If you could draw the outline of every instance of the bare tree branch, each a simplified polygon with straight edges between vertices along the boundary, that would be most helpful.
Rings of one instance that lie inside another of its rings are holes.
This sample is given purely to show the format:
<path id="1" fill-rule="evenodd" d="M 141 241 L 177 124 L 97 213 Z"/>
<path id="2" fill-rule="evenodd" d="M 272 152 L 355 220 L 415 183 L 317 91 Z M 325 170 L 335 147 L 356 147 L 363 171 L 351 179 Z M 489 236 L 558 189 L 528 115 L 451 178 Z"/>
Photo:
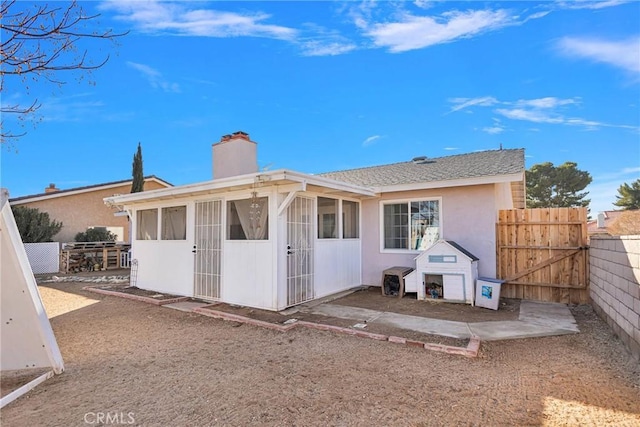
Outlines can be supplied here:
<path id="1" fill-rule="evenodd" d="M 41 80 L 59 86 L 66 84 L 63 72 L 79 71 L 86 74 L 105 65 L 109 59 L 109 54 L 95 61 L 87 49 L 81 46 L 85 40 L 107 40 L 115 42 L 117 38 L 128 33 L 114 33 L 111 29 L 105 30 L 93 28 L 100 14 L 86 15 L 82 7 L 74 0 L 62 6 L 51 7 L 47 4 L 38 4 L 26 6 L 14 0 L 2 0 L 0 7 L 0 53 L 1 57 L 0 78 L 0 92 L 6 100 L 5 78 L 15 78 L 22 79 L 24 93 L 29 94 L 28 79 L 35 84 Z M 22 120 L 35 113 L 42 106 L 37 99 L 30 102 L 27 106 L 12 102 L 2 103 L 0 113 L 18 114 Z M 5 143 L 9 139 L 14 139 L 24 135 L 6 131 L 4 120 L 0 124 L 0 143 Z"/>

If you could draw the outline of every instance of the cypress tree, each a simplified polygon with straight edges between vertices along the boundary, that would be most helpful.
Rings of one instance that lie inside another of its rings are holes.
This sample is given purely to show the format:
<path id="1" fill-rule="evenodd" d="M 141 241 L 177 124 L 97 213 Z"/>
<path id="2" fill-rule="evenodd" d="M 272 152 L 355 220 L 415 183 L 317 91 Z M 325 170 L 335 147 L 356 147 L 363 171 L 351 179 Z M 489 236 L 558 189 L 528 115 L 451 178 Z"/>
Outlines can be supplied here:
<path id="1" fill-rule="evenodd" d="M 133 180 L 132 182 L 131 193 L 142 192 L 144 189 L 144 183 L 143 166 L 141 146 L 139 142 L 138 146 L 137 151 L 134 155 L 133 159 L 132 172 Z"/>

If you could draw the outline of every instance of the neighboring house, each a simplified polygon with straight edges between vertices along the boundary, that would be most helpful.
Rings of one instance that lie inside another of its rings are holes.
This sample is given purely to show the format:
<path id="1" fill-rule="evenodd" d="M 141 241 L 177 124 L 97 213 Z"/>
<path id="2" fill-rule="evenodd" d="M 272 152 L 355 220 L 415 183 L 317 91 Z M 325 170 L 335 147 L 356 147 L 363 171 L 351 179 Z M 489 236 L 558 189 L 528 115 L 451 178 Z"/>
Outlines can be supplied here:
<path id="1" fill-rule="evenodd" d="M 92 227 L 104 227 L 117 235 L 117 240 L 129 242 L 129 222 L 126 214 L 117 216 L 117 210 L 105 205 L 103 199 L 110 196 L 131 192 L 132 179 L 61 190 L 51 183 L 43 193 L 13 198 L 9 200 L 12 207 L 21 206 L 38 209 L 42 212 L 47 212 L 52 220 L 63 222 L 63 227 L 60 232 L 53 236 L 53 240 L 59 242 L 73 242 L 77 233 L 83 232 Z M 147 176 L 145 180 L 144 187 L 145 191 L 171 187 L 171 184 L 155 176 Z"/>
<path id="2" fill-rule="evenodd" d="M 589 236 L 598 235 L 636 235 L 640 234 L 640 210 L 622 210 L 618 211 L 615 210 L 611 211 L 604 211 L 599 213 L 596 220 L 587 221 L 587 231 Z"/>
<path id="3" fill-rule="evenodd" d="M 214 180 L 141 193 L 107 197 L 105 203 L 118 206 L 131 214 L 134 237 L 132 243 L 133 257 L 138 260 L 137 286 L 145 289 L 272 310 L 277 310 L 362 285 L 381 285 L 382 271 L 393 266 L 415 266 L 415 257 L 439 239 L 452 240 L 479 258 L 479 275 L 495 278 L 496 266 L 495 225 L 499 209 L 512 209 L 524 200 L 524 149 L 494 150 L 437 158 L 420 157 L 408 162 L 315 175 L 283 170 L 258 172 L 255 144 L 245 132 L 235 132 L 213 145 Z"/>

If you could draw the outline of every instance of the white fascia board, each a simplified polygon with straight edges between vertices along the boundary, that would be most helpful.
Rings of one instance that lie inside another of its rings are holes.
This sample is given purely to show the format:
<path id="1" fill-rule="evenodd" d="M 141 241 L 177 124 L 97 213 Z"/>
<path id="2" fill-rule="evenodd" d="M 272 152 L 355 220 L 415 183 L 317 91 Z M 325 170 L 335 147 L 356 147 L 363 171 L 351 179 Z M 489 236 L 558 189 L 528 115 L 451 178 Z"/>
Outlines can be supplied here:
<path id="1" fill-rule="evenodd" d="M 252 188 L 256 185 L 267 185 L 271 182 L 281 181 L 315 185 L 321 186 L 366 196 L 375 196 L 374 192 L 370 189 L 302 173 L 284 170 L 276 170 L 267 172 L 249 174 L 174 187 L 104 198 L 105 204 L 121 206 L 158 200 L 192 196 L 200 194 L 223 191 L 235 187 L 243 187 Z"/>
<path id="2" fill-rule="evenodd" d="M 407 184 L 402 184 L 387 186 L 375 187 L 374 190 L 378 193 L 384 193 L 406 191 L 441 188 L 467 186 L 501 183 L 516 182 L 524 180 L 524 172 L 519 173 L 481 177 L 428 182 L 422 182 Z"/>

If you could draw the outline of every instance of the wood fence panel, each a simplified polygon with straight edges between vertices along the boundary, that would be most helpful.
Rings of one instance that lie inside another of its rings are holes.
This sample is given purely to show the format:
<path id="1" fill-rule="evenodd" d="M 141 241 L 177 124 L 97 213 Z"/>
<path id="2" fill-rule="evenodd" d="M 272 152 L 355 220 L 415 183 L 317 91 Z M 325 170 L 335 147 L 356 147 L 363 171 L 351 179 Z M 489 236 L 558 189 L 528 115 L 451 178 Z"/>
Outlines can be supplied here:
<path id="1" fill-rule="evenodd" d="M 588 266 L 587 215 L 587 208 L 540 208 L 536 209 L 500 210 L 496 227 L 497 251 L 496 257 L 498 277 L 506 281 L 502 287 L 502 297 L 579 304 L 589 302 L 588 282 L 589 278 Z"/>

